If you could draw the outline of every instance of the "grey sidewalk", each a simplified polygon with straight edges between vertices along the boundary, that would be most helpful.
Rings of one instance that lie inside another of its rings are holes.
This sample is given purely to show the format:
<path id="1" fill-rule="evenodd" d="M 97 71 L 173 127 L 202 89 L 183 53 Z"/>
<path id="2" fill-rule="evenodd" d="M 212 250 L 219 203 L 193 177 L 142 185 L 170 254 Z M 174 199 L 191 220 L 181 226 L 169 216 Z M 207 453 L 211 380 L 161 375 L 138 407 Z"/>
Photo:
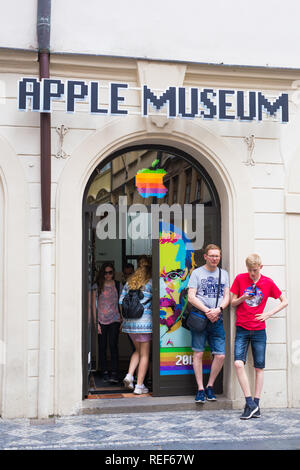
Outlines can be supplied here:
<path id="1" fill-rule="evenodd" d="M 0 419 L 0 449 L 37 449 L 53 450 L 82 449 L 129 450 L 194 450 L 201 449 L 206 450 L 249 449 L 300 450 L 300 409 L 263 409 L 261 418 L 244 421 L 239 419 L 242 410 L 206 410 L 199 407 L 199 411 L 170 411 L 122 414 L 91 414 L 57 418 L 43 422 L 26 419 L 6 420 Z"/>

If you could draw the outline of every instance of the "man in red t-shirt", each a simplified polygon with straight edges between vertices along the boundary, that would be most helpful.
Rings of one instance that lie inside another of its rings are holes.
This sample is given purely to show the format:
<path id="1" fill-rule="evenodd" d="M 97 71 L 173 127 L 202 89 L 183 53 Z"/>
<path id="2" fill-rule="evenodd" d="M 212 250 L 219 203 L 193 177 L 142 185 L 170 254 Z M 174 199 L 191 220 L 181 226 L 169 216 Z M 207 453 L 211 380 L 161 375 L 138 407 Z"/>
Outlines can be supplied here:
<path id="1" fill-rule="evenodd" d="M 246 264 L 248 272 L 237 275 L 230 290 L 233 294 L 231 303 L 232 307 L 236 307 L 236 332 L 234 357 L 236 373 L 246 401 L 244 412 L 240 419 L 248 419 L 252 417 L 260 417 L 259 402 L 263 385 L 263 379 L 265 363 L 265 356 L 266 342 L 265 321 L 288 305 L 287 299 L 273 281 L 273 280 L 261 274 L 262 265 L 260 256 L 256 254 L 252 254 L 247 257 Z M 253 400 L 251 394 L 248 378 L 245 369 L 248 347 L 251 342 L 251 346 L 256 374 L 255 395 Z M 280 304 L 268 312 L 264 312 L 267 301 L 269 297 L 280 299 Z"/>

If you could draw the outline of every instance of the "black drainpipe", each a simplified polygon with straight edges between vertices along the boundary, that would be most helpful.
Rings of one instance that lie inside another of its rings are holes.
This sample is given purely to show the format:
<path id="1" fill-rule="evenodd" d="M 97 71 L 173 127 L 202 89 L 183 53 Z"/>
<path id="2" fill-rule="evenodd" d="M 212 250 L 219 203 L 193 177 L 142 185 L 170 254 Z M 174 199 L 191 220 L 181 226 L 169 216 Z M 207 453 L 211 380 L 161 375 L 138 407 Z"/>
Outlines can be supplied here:
<path id="1" fill-rule="evenodd" d="M 44 231 L 51 231 L 51 147 L 51 117 L 50 113 L 40 113 L 40 145 L 41 153 L 40 162 L 41 184 L 42 225 L 41 230 Z M 37 21 L 38 53 L 40 81 L 43 78 L 49 78 L 50 48 L 50 31 L 51 9 L 51 0 L 38 0 Z"/>

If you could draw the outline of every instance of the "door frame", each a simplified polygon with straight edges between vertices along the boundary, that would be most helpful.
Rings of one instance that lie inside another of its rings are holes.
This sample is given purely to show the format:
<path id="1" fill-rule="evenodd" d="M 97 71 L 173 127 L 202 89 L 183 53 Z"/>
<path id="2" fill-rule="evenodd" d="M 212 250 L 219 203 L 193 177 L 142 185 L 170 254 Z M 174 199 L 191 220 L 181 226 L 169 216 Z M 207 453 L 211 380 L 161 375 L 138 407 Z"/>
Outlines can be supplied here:
<path id="1" fill-rule="evenodd" d="M 125 153 L 142 150 L 155 150 L 169 153 L 184 160 L 201 175 L 210 193 L 213 204 L 217 212 L 217 241 L 219 246 L 221 246 L 221 208 L 219 196 L 212 179 L 204 167 L 193 157 L 182 150 L 168 145 L 150 144 L 140 144 L 138 145 L 132 145 L 114 152 L 103 160 L 93 171 L 86 185 L 82 201 L 82 309 L 82 372 L 83 376 L 82 385 L 82 398 L 85 399 L 88 394 L 88 363 L 87 359 L 88 349 L 88 318 L 86 313 L 86 309 L 88 304 L 88 277 L 87 272 L 88 254 L 86 217 L 88 205 L 85 202 L 90 185 L 101 168 L 110 163 L 117 157 Z M 153 396 L 185 395 L 190 394 L 191 388 L 195 382 L 193 375 L 187 376 L 187 386 L 175 393 L 168 391 L 168 387 L 161 387 L 160 364 L 160 319 L 159 315 L 153 315 L 152 353 L 153 387 Z M 159 282 L 159 240 L 152 240 L 153 295 L 152 305 L 153 311 L 160 311 Z"/>

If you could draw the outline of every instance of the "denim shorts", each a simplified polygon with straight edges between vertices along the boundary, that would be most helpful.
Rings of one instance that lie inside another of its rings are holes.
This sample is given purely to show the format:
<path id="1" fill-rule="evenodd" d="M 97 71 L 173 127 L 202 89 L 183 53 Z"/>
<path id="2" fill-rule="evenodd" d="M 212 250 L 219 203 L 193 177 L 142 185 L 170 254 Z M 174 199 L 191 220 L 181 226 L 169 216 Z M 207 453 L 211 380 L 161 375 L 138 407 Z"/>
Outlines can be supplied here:
<path id="1" fill-rule="evenodd" d="M 192 349 L 197 352 L 204 352 L 205 348 L 206 342 L 207 341 L 211 351 L 212 355 L 225 355 L 225 332 L 223 324 L 223 319 L 221 318 L 213 323 L 209 322 L 208 326 L 201 332 L 198 332 L 194 330 L 191 330 L 192 340 Z"/>
<path id="2" fill-rule="evenodd" d="M 241 327 L 237 325 L 236 330 L 235 344 L 234 353 L 234 360 L 240 360 L 246 363 L 247 354 L 249 345 L 251 343 L 252 352 L 254 363 L 254 367 L 260 369 L 265 368 L 265 362 L 266 340 L 266 333 L 265 329 L 259 330 L 248 330 Z"/>

